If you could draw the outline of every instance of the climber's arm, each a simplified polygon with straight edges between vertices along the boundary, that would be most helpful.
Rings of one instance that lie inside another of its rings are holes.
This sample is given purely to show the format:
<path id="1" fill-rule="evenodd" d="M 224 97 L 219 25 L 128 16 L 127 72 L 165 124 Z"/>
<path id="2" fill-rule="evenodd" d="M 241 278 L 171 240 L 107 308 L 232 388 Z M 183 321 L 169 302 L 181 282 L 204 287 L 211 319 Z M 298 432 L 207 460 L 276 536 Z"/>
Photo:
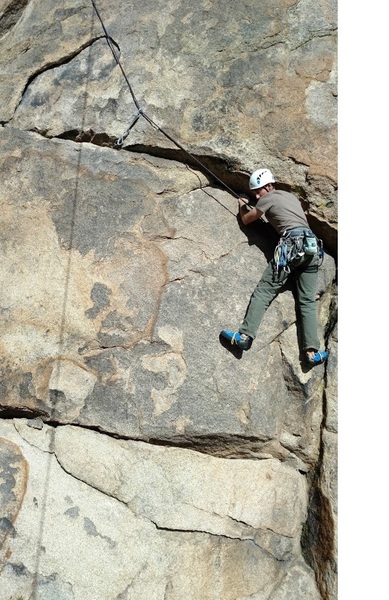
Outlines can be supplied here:
<path id="1" fill-rule="evenodd" d="M 264 214 L 260 210 L 255 207 L 249 205 L 246 199 L 242 198 L 238 198 L 239 208 L 239 212 L 243 225 L 247 225 L 260 218 Z"/>

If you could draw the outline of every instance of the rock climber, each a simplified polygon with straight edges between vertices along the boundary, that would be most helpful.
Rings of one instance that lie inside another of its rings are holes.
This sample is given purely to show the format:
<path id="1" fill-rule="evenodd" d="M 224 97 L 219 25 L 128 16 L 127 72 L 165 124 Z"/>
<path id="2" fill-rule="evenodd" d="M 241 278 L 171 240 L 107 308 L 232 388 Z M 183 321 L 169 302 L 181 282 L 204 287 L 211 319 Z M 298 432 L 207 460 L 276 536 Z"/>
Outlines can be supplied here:
<path id="1" fill-rule="evenodd" d="M 249 188 L 256 201 L 255 207 L 249 204 L 247 197 L 240 195 L 238 200 L 240 217 L 245 226 L 264 216 L 280 236 L 278 245 L 251 297 L 244 319 L 237 332 L 222 330 L 221 335 L 235 345 L 244 350 L 248 350 L 256 336 L 257 331 L 267 308 L 286 282 L 289 277 L 293 277 L 296 284 L 297 299 L 302 331 L 302 346 L 306 362 L 311 365 L 316 365 L 324 362 L 328 356 L 327 351 L 319 351 L 320 346 L 317 331 L 316 289 L 318 270 L 323 258 L 322 242 L 312 232 L 298 198 L 292 193 L 276 189 L 274 176 L 268 168 L 260 168 L 250 175 Z"/>

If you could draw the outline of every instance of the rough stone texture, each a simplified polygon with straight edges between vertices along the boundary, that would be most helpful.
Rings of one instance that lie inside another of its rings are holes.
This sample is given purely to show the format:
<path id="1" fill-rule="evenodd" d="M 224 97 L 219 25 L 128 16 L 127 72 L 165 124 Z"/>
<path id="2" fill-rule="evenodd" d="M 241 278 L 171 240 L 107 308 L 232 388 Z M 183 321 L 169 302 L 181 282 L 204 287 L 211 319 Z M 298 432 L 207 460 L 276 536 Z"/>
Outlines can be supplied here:
<path id="1" fill-rule="evenodd" d="M 262 163 L 274 169 L 278 180 L 297 187 L 306 203 L 313 221 L 333 247 L 336 243 L 335 229 L 337 217 L 335 195 L 337 175 L 336 31 L 337 5 L 333 0 L 264 2 L 258 15 L 258 3 L 254 0 L 241 3 L 204 0 L 195 4 L 186 0 L 176 0 L 168 5 L 161 0 L 147 0 L 129 9 L 127 4 L 102 0 L 97 5 L 111 38 L 127 82 L 103 36 L 103 30 L 90 2 L 85 0 L 66 0 L 59 4 L 44 0 L 40 2 L 19 3 L 20 18 L 13 28 L 3 20 L 4 46 L 0 51 L 0 120 L 21 128 L 37 130 L 45 135 L 54 136 L 84 132 L 97 143 L 111 143 L 125 132 L 137 111 L 127 81 L 141 108 L 188 151 L 198 156 L 225 160 L 223 175 L 227 179 L 227 172 L 249 172 Z M 132 130 L 126 144 L 169 150 L 178 148 L 142 118 Z"/>
<path id="2" fill-rule="evenodd" d="M 228 322 L 237 325 L 250 296 L 242 290 L 252 289 L 267 259 L 256 247 L 247 251 L 247 239 L 226 207 L 234 206 L 226 192 L 218 192 L 218 202 L 204 189 L 197 189 L 201 177 L 177 163 L 137 154 L 133 156 L 62 141 L 49 141 L 32 134 L 6 128 L 0 134 L 0 145 L 6 168 L 2 216 L 4 260 L 0 270 L 3 293 L 3 325 L 0 346 L 3 359 L 3 406 L 38 411 L 43 417 L 63 423 L 76 423 L 121 435 L 146 440 L 154 438 L 208 447 L 218 453 L 229 452 L 229 443 L 224 451 L 225 438 L 241 439 L 240 454 L 286 457 L 292 452 L 303 462 L 299 467 L 306 470 L 316 461 L 321 423 L 324 366 L 309 371 L 300 364 L 293 293 L 287 291 L 270 307 L 260 335 L 252 350 L 240 357 L 226 352 L 217 335 Z M 328 255 L 320 279 L 321 339 L 329 319 L 329 295 L 334 274 L 334 262 Z M 229 277 L 233 281 L 227 298 L 225 282 Z M 15 157 L 15 141 L 22 152 Z M 255 245 L 255 236 L 248 232 L 250 242 Z M 214 223 L 220 223 L 216 240 Z"/>
<path id="3" fill-rule="evenodd" d="M 183 145 L 182 150 L 141 116 L 119 152 L 113 145 L 130 124 L 136 109 L 125 79 L 107 44 L 91 1 L 0 0 L 0 170 L 2 175 L 0 235 L 0 586 L 5 600 L 291 600 L 335 600 L 337 596 L 337 482 L 336 171 L 336 3 L 327 1 L 264 2 L 258 15 L 258 3 L 215 0 L 127 3 L 99 0 L 98 7 L 144 113 Z M 309 370 L 299 361 L 299 331 L 292 289 L 287 289 L 270 306 L 250 352 L 234 352 L 219 340 L 220 329 L 239 326 L 253 289 L 273 250 L 277 237 L 266 222 L 240 227 L 234 193 L 246 191 L 249 172 L 262 164 L 271 167 L 281 185 L 298 193 L 312 228 L 324 240 L 326 252 L 317 287 L 320 339 L 331 352 L 327 364 Z"/>
<path id="4" fill-rule="evenodd" d="M 0 438 L 0 504 L 1 508 L 0 519 L 0 547 L 1 551 L 0 558 L 2 564 L 5 564 L 10 555 L 7 549 L 7 540 L 11 537 L 15 537 L 15 529 L 14 524 L 24 499 L 25 492 L 28 478 L 28 464 L 20 451 L 19 447 L 8 440 Z"/>
<path id="5" fill-rule="evenodd" d="M 24 420 L 0 424 L 0 436 L 14 440 L 31 466 L 24 503 L 16 525 L 15 534 L 7 543 L 8 560 L 0 573 L 0 586 L 6 598 L 33 591 L 35 597 L 80 600 L 187 598 L 206 600 L 245 598 L 277 600 L 288 597 L 320 598 L 311 572 L 302 560 L 296 562 L 301 527 L 306 514 L 306 479 L 295 470 L 274 459 L 259 461 L 232 461 L 210 457 L 188 450 L 152 446 L 138 442 L 113 440 L 97 433 L 67 426 L 54 430 L 48 427 L 36 428 Z"/>

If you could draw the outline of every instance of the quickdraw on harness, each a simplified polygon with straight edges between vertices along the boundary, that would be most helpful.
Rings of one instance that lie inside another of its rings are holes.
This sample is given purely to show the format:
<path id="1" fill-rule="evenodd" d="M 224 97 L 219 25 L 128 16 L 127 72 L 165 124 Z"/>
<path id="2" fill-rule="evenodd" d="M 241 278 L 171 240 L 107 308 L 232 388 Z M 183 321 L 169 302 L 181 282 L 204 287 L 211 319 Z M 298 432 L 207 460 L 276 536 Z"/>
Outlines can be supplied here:
<path id="1" fill-rule="evenodd" d="M 298 264 L 305 255 L 313 255 L 317 254 L 319 258 L 318 267 L 322 264 L 324 257 L 323 243 L 321 239 L 317 238 L 313 232 L 309 229 L 303 228 L 298 228 L 283 233 L 275 249 L 274 254 L 273 267 L 274 277 L 279 276 L 280 272 L 283 271 L 288 274 L 291 272 L 291 266 Z"/>

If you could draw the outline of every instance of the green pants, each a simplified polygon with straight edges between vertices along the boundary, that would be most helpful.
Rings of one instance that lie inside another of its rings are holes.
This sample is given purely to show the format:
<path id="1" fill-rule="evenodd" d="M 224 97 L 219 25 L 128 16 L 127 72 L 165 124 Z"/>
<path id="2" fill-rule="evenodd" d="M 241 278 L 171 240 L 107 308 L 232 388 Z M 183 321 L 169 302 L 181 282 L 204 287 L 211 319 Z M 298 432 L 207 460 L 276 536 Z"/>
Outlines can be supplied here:
<path id="1" fill-rule="evenodd" d="M 296 265 L 290 267 L 292 271 L 288 274 L 283 271 L 274 277 L 273 272 L 273 259 L 269 262 L 251 297 L 247 312 L 239 331 L 248 335 L 254 339 L 265 312 L 288 278 L 292 277 L 295 281 L 298 306 L 301 321 L 303 351 L 311 348 L 319 351 L 319 343 L 317 331 L 317 317 L 316 292 L 318 269 L 318 255 L 311 256 L 304 255 Z"/>

